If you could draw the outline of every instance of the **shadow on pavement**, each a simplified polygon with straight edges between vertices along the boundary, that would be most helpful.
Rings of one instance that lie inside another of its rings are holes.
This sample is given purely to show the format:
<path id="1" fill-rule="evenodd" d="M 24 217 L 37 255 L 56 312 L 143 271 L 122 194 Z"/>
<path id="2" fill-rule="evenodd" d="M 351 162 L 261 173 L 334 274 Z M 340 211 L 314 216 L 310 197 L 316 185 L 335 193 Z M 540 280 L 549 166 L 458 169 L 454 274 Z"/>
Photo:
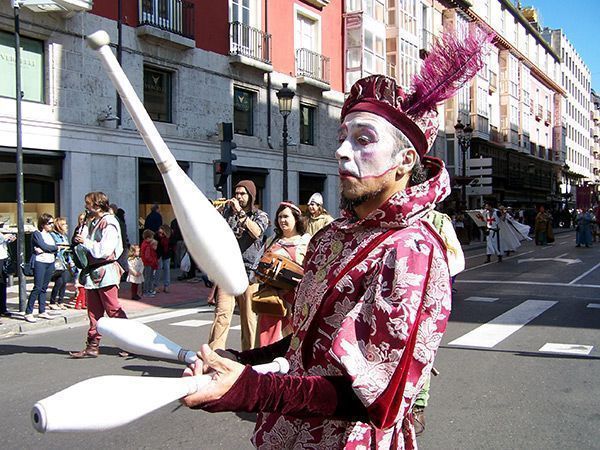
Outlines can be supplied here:
<path id="1" fill-rule="evenodd" d="M 567 354 L 561 353 L 539 352 L 518 351 L 512 350 L 507 350 L 488 348 L 481 348 L 461 346 L 456 346 L 440 345 L 439 349 L 454 350 L 466 350 L 482 352 L 509 353 L 517 356 L 529 357 L 544 358 L 561 359 L 600 360 L 600 357 L 596 356 L 583 355 Z"/>
<path id="2" fill-rule="evenodd" d="M 159 367 L 147 365 L 126 365 L 121 368 L 127 371 L 140 373 L 143 376 L 160 377 L 177 378 L 181 377 L 184 369 L 184 365 L 180 368 L 174 367 Z M 131 358 L 126 358 L 127 361 Z"/>

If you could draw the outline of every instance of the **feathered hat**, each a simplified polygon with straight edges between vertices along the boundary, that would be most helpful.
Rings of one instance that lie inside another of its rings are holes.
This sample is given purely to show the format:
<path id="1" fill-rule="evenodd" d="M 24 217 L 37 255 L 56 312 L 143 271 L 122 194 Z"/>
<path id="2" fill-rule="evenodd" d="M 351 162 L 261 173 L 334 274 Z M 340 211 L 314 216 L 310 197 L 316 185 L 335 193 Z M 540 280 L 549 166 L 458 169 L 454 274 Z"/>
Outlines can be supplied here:
<path id="1" fill-rule="evenodd" d="M 434 44 L 431 51 L 422 64 L 420 72 L 413 77 L 410 93 L 405 93 L 396 83 L 395 79 L 382 75 L 372 75 L 359 80 L 354 84 L 348 97 L 344 103 L 341 113 L 341 122 L 350 112 L 369 112 L 383 117 L 402 132 L 414 146 L 420 157 L 425 155 L 435 140 L 438 128 L 437 113 L 437 104 L 451 97 L 484 66 L 484 57 L 488 44 L 494 35 L 476 28 L 462 40 L 454 32 L 446 31 Z"/>

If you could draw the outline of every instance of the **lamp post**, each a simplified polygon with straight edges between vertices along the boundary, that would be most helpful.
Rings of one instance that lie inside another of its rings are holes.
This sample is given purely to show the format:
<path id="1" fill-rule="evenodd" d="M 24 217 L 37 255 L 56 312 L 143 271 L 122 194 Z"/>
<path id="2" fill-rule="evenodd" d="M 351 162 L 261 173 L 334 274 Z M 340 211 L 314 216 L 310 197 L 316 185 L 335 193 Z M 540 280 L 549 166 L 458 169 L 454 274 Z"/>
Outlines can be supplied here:
<path id="1" fill-rule="evenodd" d="M 467 184 L 466 166 L 467 156 L 467 152 L 470 148 L 473 129 L 470 124 L 465 125 L 459 119 L 454 127 L 456 138 L 459 144 L 462 154 L 462 198 L 463 208 L 467 209 L 466 183 Z"/>
<path id="2" fill-rule="evenodd" d="M 292 102 L 295 95 L 294 91 L 289 88 L 287 83 L 283 83 L 282 88 L 276 93 L 278 100 L 280 112 L 283 118 L 283 134 L 282 132 L 283 141 L 283 200 L 288 200 L 288 160 L 287 162 L 288 155 L 287 153 L 288 139 L 287 118 L 291 112 L 292 108 Z"/>

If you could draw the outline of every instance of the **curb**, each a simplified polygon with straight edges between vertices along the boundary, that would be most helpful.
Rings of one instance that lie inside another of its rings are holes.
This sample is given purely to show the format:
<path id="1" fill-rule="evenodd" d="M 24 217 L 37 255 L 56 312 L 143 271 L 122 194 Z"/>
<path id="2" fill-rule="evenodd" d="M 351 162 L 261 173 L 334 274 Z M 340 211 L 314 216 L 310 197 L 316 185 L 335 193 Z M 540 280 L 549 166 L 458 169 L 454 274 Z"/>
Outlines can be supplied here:
<path id="1" fill-rule="evenodd" d="M 3 318 L 4 323 L 0 324 L 0 340 L 30 332 L 44 332 L 58 327 L 83 325 L 88 323 L 87 310 L 78 310 L 71 314 L 63 315 L 57 314 L 55 320 L 38 319 L 37 323 L 30 323 L 22 319 L 23 315 L 18 313 L 13 313 L 12 317 L 7 319 L 13 323 L 6 323 L 7 318 Z M 208 305 L 205 299 L 200 299 L 167 306 L 153 306 L 140 311 L 127 312 L 128 318 L 134 318 L 147 316 L 170 310 L 174 310 L 187 307 L 200 307 Z"/>

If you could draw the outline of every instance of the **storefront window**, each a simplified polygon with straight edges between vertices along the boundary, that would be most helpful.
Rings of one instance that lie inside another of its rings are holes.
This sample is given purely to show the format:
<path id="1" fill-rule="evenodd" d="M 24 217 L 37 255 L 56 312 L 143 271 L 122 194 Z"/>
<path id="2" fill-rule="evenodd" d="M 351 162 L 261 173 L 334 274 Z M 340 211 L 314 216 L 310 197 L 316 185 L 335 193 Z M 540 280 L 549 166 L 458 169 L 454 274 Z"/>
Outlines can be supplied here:
<path id="1" fill-rule="evenodd" d="M 23 93 L 23 100 L 37 102 L 44 102 L 44 42 L 20 36 L 21 50 L 20 54 L 21 60 L 21 90 Z M 15 59 L 14 35 L 6 32 L 0 32 L 0 78 L 3 80 L 0 84 L 0 96 L 14 98 L 16 94 Z"/>

